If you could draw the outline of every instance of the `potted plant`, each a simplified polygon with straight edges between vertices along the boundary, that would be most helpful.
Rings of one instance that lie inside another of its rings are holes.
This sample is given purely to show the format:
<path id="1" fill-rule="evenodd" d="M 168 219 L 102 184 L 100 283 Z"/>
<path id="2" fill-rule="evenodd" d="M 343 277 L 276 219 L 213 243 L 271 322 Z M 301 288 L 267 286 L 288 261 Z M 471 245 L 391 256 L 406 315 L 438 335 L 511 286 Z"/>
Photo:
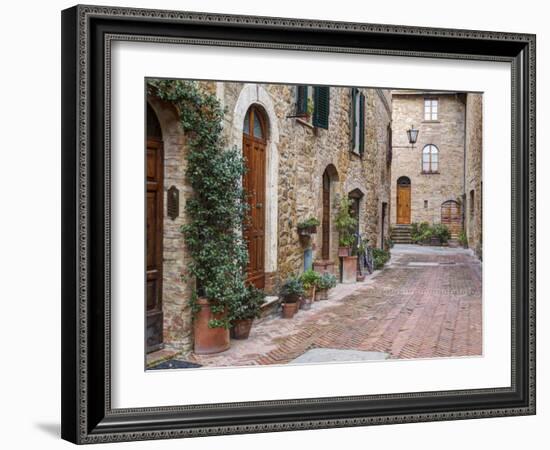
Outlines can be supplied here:
<path id="1" fill-rule="evenodd" d="M 350 214 L 350 209 L 351 203 L 349 199 L 345 197 L 343 197 L 340 203 L 339 209 L 335 219 L 335 226 L 339 233 L 339 250 L 338 255 L 342 257 L 351 255 L 351 248 L 355 240 L 355 233 L 357 222 Z"/>
<path id="2" fill-rule="evenodd" d="M 373 261 L 374 269 L 377 270 L 382 269 L 383 266 L 389 261 L 390 257 L 390 252 L 386 251 L 382 249 L 374 248 L 373 251 Z"/>
<path id="3" fill-rule="evenodd" d="M 148 80 L 148 93 L 174 105 L 179 115 L 180 124 L 186 135 L 186 180 L 193 192 L 193 197 L 186 201 L 185 209 L 187 221 L 181 228 L 189 257 L 186 271 L 181 277 L 194 283 L 193 294 L 189 301 L 192 310 L 194 351 L 199 354 L 209 354 L 227 350 L 230 346 L 229 332 L 233 308 L 246 294 L 245 280 L 248 254 L 241 230 L 246 217 L 247 205 L 242 180 L 246 170 L 245 161 L 241 152 L 235 147 L 226 147 L 223 135 L 224 110 L 215 94 L 209 92 L 192 80 Z"/>
<path id="4" fill-rule="evenodd" d="M 233 337 L 236 339 L 247 339 L 249 335 L 254 319 L 259 317 L 262 305 L 265 303 L 265 293 L 261 290 L 252 285 L 251 285 L 246 288 L 246 294 L 242 299 L 242 301 L 237 303 L 233 308 L 232 313 Z"/>
<path id="5" fill-rule="evenodd" d="M 317 231 L 317 227 L 320 223 L 318 219 L 316 217 L 312 217 L 308 219 L 303 221 L 302 221 L 297 224 L 298 233 L 301 235 L 308 235 L 315 234 Z"/>
<path id="6" fill-rule="evenodd" d="M 304 293 L 304 289 L 302 283 L 299 278 L 294 276 L 290 276 L 283 284 L 280 290 L 280 296 L 283 298 L 282 309 L 283 318 L 292 318 L 297 311 L 299 304 L 300 298 Z"/>
<path id="7" fill-rule="evenodd" d="M 460 245 L 464 248 L 468 248 L 468 239 L 465 231 L 463 230 L 462 230 L 459 235 L 458 240 Z"/>
<path id="8" fill-rule="evenodd" d="M 311 305 L 315 298 L 315 290 L 317 282 L 320 278 L 320 274 L 311 269 L 309 269 L 302 273 L 303 274 L 299 277 L 305 292 L 302 298 L 301 307 L 303 309 L 310 309 Z"/>
<path id="9" fill-rule="evenodd" d="M 433 245 L 443 245 L 447 244 L 450 237 L 450 233 L 448 228 L 444 225 L 439 223 L 433 226 L 431 232 L 432 230 L 431 243 Z"/>
<path id="10" fill-rule="evenodd" d="M 318 279 L 316 283 L 315 298 L 316 301 L 324 300 L 328 300 L 328 291 L 336 286 L 336 276 L 332 274 L 328 273 L 323 273 Z"/>

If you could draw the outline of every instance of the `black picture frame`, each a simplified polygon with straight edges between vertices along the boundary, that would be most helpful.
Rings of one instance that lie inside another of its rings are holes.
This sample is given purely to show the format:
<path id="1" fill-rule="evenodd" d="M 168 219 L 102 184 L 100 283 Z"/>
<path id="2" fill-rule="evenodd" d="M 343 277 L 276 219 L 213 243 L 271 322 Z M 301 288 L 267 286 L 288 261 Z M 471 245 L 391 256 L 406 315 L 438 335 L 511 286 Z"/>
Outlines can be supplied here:
<path id="1" fill-rule="evenodd" d="M 90 443 L 353 426 L 535 414 L 535 35 L 526 34 L 260 17 L 77 5 L 62 12 L 62 438 L 75 443 Z M 245 403 L 124 409 L 112 410 L 110 398 L 110 206 L 109 193 L 110 173 L 108 147 L 109 130 L 109 80 L 110 42 L 115 39 L 172 42 L 183 40 L 232 46 L 324 51 L 509 62 L 512 68 L 512 337 L 511 344 L 512 360 L 511 387 L 502 388 L 308 399 L 295 399 Z"/>

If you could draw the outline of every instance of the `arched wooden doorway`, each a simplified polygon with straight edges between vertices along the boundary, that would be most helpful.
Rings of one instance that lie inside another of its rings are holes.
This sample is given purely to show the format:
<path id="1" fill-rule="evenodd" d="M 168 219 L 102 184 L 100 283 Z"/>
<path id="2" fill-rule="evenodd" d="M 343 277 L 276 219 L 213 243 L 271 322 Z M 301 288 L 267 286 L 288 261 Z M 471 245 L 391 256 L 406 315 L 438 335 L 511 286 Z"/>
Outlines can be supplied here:
<path id="1" fill-rule="evenodd" d="M 146 177 L 146 203 L 147 225 L 146 234 L 147 238 L 146 271 L 147 286 L 146 293 L 146 347 L 147 352 L 158 350 L 163 347 L 163 322 L 162 299 L 163 257 L 163 182 L 164 162 L 162 132 L 159 121 L 151 106 L 147 104 L 147 118 Z"/>
<path id="2" fill-rule="evenodd" d="M 259 288 L 265 288 L 265 194 L 266 172 L 267 125 L 265 115 L 259 106 L 253 105 L 248 110 L 244 120 L 243 129 L 243 155 L 245 159 L 247 171 L 243 179 L 243 183 L 249 207 L 244 234 L 247 244 L 249 260 L 247 270 L 247 282 Z"/>
<path id="3" fill-rule="evenodd" d="M 401 176 L 397 181 L 397 200 L 396 204 L 397 216 L 396 220 L 397 224 L 411 224 L 411 182 L 409 178 L 405 176 Z"/>
<path id="4" fill-rule="evenodd" d="M 441 209 L 441 223 L 446 226 L 449 230 L 452 238 L 457 238 L 460 233 L 462 229 L 462 224 L 461 209 L 460 204 L 456 201 L 452 200 L 448 200 L 442 204 Z"/>

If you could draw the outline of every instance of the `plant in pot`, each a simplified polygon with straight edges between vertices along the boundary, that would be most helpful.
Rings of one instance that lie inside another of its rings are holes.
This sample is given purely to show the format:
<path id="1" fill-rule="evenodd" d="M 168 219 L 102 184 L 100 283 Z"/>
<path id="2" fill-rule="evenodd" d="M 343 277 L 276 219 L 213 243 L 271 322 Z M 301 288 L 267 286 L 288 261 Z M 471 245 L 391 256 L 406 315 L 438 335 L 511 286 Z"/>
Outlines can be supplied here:
<path id="1" fill-rule="evenodd" d="M 460 232 L 458 239 L 460 245 L 464 248 L 468 248 L 468 239 L 465 231 L 464 230 Z"/>
<path id="2" fill-rule="evenodd" d="M 265 303 L 265 293 L 261 290 L 252 285 L 251 285 L 246 288 L 246 294 L 242 299 L 242 300 L 234 305 L 231 313 L 233 329 L 233 337 L 236 339 L 247 339 L 249 335 L 254 319 L 259 317 L 262 305 Z"/>
<path id="3" fill-rule="evenodd" d="M 174 105 L 179 115 L 180 124 L 185 133 L 188 150 L 186 154 L 186 180 L 192 188 L 193 196 L 187 200 L 185 207 L 188 222 L 181 227 L 189 260 L 183 279 L 196 284 L 189 302 L 193 316 L 194 352 L 201 354 L 215 353 L 227 350 L 230 345 L 229 332 L 233 308 L 246 296 L 245 273 L 248 257 L 246 244 L 243 239 L 241 230 L 246 216 L 247 205 L 241 181 L 245 173 L 245 162 L 241 153 L 236 147 L 227 148 L 223 136 L 223 125 L 224 112 L 215 94 L 204 91 L 197 82 L 182 80 L 157 80 L 148 80 L 148 93 Z"/>
<path id="4" fill-rule="evenodd" d="M 281 287 L 280 292 L 280 296 L 283 298 L 282 309 L 283 318 L 292 318 L 298 309 L 301 296 L 304 294 L 304 289 L 301 280 L 295 276 L 291 276 L 285 280 L 285 281 Z"/>
<path id="5" fill-rule="evenodd" d="M 436 223 L 432 228 L 432 233 L 431 242 L 432 244 L 441 245 L 447 244 L 450 237 L 450 233 L 448 227 L 440 223 Z"/>
<path id="6" fill-rule="evenodd" d="M 373 261 L 374 269 L 377 270 L 382 269 L 385 264 L 389 261 L 390 257 L 390 252 L 386 251 L 382 249 L 374 248 L 373 251 Z"/>
<path id="7" fill-rule="evenodd" d="M 320 222 L 316 217 L 312 217 L 308 219 L 303 221 L 302 221 L 297 224 L 298 233 L 301 235 L 308 235 L 315 234 L 317 231 L 317 226 L 321 225 L 320 224 Z"/>
<path id="8" fill-rule="evenodd" d="M 351 256 L 351 248 L 355 241 L 355 233 L 357 222 L 350 214 L 351 203 L 349 199 L 343 196 L 335 220 L 335 226 L 339 233 L 339 249 L 338 256 Z"/>
<path id="9" fill-rule="evenodd" d="M 303 300 L 301 303 L 301 309 L 310 309 L 311 305 L 315 298 L 315 291 L 317 282 L 320 278 L 320 274 L 311 269 L 304 271 L 300 277 L 300 280 L 303 286 L 304 290 Z"/>
<path id="10" fill-rule="evenodd" d="M 328 300 L 328 294 L 330 289 L 334 288 L 336 285 L 336 276 L 332 274 L 328 273 L 323 273 L 319 278 L 316 283 L 315 298 L 316 301 L 324 300 Z"/>

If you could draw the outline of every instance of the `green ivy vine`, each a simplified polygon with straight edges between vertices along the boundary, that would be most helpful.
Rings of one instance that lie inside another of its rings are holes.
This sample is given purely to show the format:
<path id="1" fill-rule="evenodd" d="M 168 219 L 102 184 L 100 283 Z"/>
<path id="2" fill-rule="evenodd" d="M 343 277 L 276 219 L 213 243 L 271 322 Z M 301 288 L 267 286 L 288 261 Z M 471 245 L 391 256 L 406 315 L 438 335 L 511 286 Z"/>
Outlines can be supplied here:
<path id="1" fill-rule="evenodd" d="M 196 300 L 198 296 L 208 298 L 213 313 L 226 312 L 228 316 L 222 320 L 210 320 L 209 327 L 229 327 L 232 319 L 232 313 L 246 296 L 245 271 L 248 260 L 247 248 L 243 238 L 242 229 L 247 209 L 242 182 L 246 167 L 241 152 L 235 147 L 227 149 L 222 134 L 224 112 L 216 96 L 203 89 L 197 82 L 181 80 L 167 80 L 155 79 L 148 81 L 148 93 L 172 104 L 176 107 L 188 147 L 186 178 L 193 190 L 193 195 L 186 202 L 185 209 L 189 222 L 181 227 L 187 249 L 191 257 L 183 279 L 195 279 L 196 287 L 190 301 L 194 313 L 201 309 Z"/>

